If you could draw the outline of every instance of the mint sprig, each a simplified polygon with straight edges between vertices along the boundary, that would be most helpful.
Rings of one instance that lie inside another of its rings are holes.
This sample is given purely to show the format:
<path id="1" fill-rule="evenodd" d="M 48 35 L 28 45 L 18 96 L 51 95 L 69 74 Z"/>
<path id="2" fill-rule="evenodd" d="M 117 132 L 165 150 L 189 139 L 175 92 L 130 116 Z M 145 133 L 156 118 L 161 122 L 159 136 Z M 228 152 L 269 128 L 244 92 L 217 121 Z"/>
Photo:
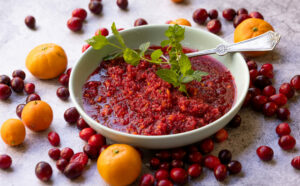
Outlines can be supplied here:
<path id="1" fill-rule="evenodd" d="M 143 43 L 140 45 L 138 51 L 127 47 L 123 38 L 117 30 L 114 22 L 111 27 L 112 32 L 118 41 L 119 45 L 114 44 L 107 40 L 107 38 L 101 35 L 95 36 L 85 41 L 89 44 L 96 50 L 102 49 L 104 47 L 109 45 L 116 48 L 121 50 L 115 54 L 105 57 L 104 60 L 110 60 L 122 56 L 126 63 L 136 66 L 139 64 L 140 60 L 144 60 L 150 63 L 159 64 L 169 64 L 171 69 L 166 69 L 162 68 L 157 70 L 156 73 L 160 78 L 178 88 L 179 91 L 183 92 L 188 95 L 185 84 L 190 82 L 194 80 L 199 82 L 203 79 L 201 78 L 209 74 L 207 72 L 199 71 L 193 71 L 191 63 L 188 57 L 183 53 L 182 46 L 180 43 L 184 38 L 185 29 L 179 25 L 169 26 L 168 30 L 166 30 L 165 35 L 169 38 L 161 42 L 161 46 L 164 47 L 168 46 L 169 59 L 165 58 L 161 49 L 154 50 L 151 54 L 150 59 L 145 57 L 145 53 L 149 50 L 150 42 Z"/>

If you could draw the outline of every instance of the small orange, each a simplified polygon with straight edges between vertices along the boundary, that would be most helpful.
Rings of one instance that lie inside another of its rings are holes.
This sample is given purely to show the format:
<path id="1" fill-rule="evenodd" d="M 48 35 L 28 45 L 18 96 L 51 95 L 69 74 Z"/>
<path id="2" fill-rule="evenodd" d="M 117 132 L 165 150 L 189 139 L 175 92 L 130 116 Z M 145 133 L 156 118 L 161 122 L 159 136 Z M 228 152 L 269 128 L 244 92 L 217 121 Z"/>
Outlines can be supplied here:
<path id="1" fill-rule="evenodd" d="M 171 0 L 175 3 L 181 3 L 185 0 Z"/>
<path id="2" fill-rule="evenodd" d="M 191 24 L 187 19 L 183 18 L 178 18 L 180 19 L 177 19 L 173 21 L 172 21 L 168 24 L 176 24 L 186 26 L 191 26 Z"/>
<path id="3" fill-rule="evenodd" d="M 24 124 L 30 129 L 37 132 L 42 131 L 49 128 L 53 119 L 53 112 L 50 106 L 46 102 L 42 101 L 32 101 L 28 103 L 27 103 L 23 109 L 21 117 Z"/>
<path id="4" fill-rule="evenodd" d="M 3 123 L 1 127 L 1 136 L 4 142 L 9 145 L 11 146 L 15 146 L 20 144 L 24 141 L 26 133 L 24 125 L 21 120 L 15 119 L 9 119 Z"/>
<path id="5" fill-rule="evenodd" d="M 243 22 L 238 25 L 234 32 L 234 41 L 235 43 L 239 42 L 255 37 L 264 33 L 268 31 L 274 31 L 273 27 L 267 22 L 262 19 L 252 18 L 250 18 L 243 21 Z M 251 56 L 257 56 L 265 54 L 267 52 L 245 52 L 246 55 Z"/>
<path id="6" fill-rule="evenodd" d="M 124 144 L 115 144 L 111 145 L 101 153 L 97 161 L 97 168 L 100 174 L 105 181 L 109 184 L 113 186 L 123 186 L 128 185 L 134 182 L 138 177 L 141 171 L 142 163 L 140 155 L 136 149 L 128 145 Z"/>

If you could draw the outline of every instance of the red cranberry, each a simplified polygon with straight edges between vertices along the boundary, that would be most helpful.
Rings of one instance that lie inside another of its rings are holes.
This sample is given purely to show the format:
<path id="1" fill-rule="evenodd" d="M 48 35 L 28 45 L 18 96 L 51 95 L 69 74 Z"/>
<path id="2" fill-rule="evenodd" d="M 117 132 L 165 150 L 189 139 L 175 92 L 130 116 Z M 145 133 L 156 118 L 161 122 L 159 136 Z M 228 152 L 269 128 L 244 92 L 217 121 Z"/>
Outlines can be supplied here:
<path id="1" fill-rule="evenodd" d="M 291 165 L 296 169 L 300 170 L 300 156 L 297 156 L 293 158 L 291 162 Z"/>
<path id="2" fill-rule="evenodd" d="M 295 90 L 300 90 L 300 75 L 298 75 L 294 76 L 291 80 L 290 83 Z"/>
<path id="3" fill-rule="evenodd" d="M 219 165 L 214 168 L 214 172 L 215 178 L 219 181 L 224 181 L 226 179 L 227 175 L 227 167 L 225 165 L 221 164 Z"/>
<path id="4" fill-rule="evenodd" d="M 35 85 L 32 83 L 27 83 L 26 85 L 25 83 L 24 90 L 26 93 L 27 94 L 31 94 L 35 92 Z"/>
<path id="5" fill-rule="evenodd" d="M 66 87 L 68 87 L 69 81 L 69 75 L 65 74 L 62 74 L 59 78 L 59 80 L 60 84 Z"/>
<path id="6" fill-rule="evenodd" d="M 290 150 L 294 148 L 296 143 L 296 141 L 294 137 L 290 135 L 285 135 L 281 136 L 278 142 L 279 146 L 283 149 L 286 150 Z"/>
<path id="7" fill-rule="evenodd" d="M 169 172 L 168 171 L 164 169 L 162 169 L 158 170 L 155 174 L 155 178 L 157 181 L 165 179 L 168 179 L 169 177 Z"/>
<path id="8" fill-rule="evenodd" d="M 269 78 L 263 75 L 260 75 L 256 77 L 254 83 L 255 86 L 261 89 L 262 89 L 267 86 L 272 84 L 272 83 Z"/>
<path id="9" fill-rule="evenodd" d="M 73 150 L 71 148 L 67 147 L 63 148 L 61 151 L 61 155 L 60 153 L 61 158 L 68 160 L 70 160 L 70 159 L 74 154 Z"/>
<path id="10" fill-rule="evenodd" d="M 251 69 L 249 72 L 250 76 L 250 80 L 252 81 L 256 80 L 255 79 L 258 75 L 258 71 L 255 69 Z"/>
<path id="11" fill-rule="evenodd" d="M 207 138 L 200 142 L 200 151 L 205 154 L 210 153 L 214 148 L 214 144 L 211 138 Z"/>
<path id="12" fill-rule="evenodd" d="M 21 116 L 23 109 L 25 106 L 25 104 L 19 104 L 16 108 L 16 113 L 19 118 L 21 118 Z"/>
<path id="13" fill-rule="evenodd" d="M 281 106 L 285 105 L 287 102 L 287 98 L 284 94 L 278 93 L 280 94 L 276 94 L 269 97 L 269 100 L 275 103 L 276 105 Z"/>
<path id="14" fill-rule="evenodd" d="M 265 69 L 269 71 L 273 71 L 273 69 L 274 69 L 272 64 L 268 63 L 266 63 L 262 65 L 261 69 Z"/>
<path id="15" fill-rule="evenodd" d="M 58 160 L 60 157 L 60 155 L 61 151 L 57 148 L 53 148 L 49 150 L 48 153 L 49 157 L 54 160 Z"/>
<path id="16" fill-rule="evenodd" d="M 251 92 L 248 91 L 245 98 L 243 105 L 243 107 L 245 107 L 249 105 L 251 100 L 252 100 L 253 96 Z"/>
<path id="17" fill-rule="evenodd" d="M 106 144 L 106 138 L 100 134 L 95 134 L 93 135 L 89 138 L 88 143 L 90 145 L 95 146 L 99 148 L 104 145 Z"/>
<path id="18" fill-rule="evenodd" d="M 274 152 L 273 151 L 270 147 L 266 146 L 259 146 L 261 147 L 257 148 L 256 152 L 259 158 L 264 161 L 268 161 L 272 160 Z"/>
<path id="19" fill-rule="evenodd" d="M 12 92 L 9 86 L 5 84 L 0 84 L 0 98 L 1 100 L 5 100 L 9 98 L 11 96 Z"/>
<path id="20" fill-rule="evenodd" d="M 59 135 L 55 132 L 52 131 L 48 133 L 48 140 L 52 146 L 58 146 L 60 143 L 60 139 Z"/>
<path id="21" fill-rule="evenodd" d="M 160 160 L 158 158 L 154 157 L 152 159 L 151 157 L 150 163 L 150 167 L 154 170 L 158 169 L 160 165 Z"/>
<path id="22" fill-rule="evenodd" d="M 107 148 L 111 145 L 104 145 L 100 148 L 99 153 L 99 155 Z"/>
<path id="23" fill-rule="evenodd" d="M 84 152 L 80 152 L 75 154 L 71 157 L 71 158 L 69 162 L 70 163 L 78 162 L 78 163 L 82 164 L 83 167 L 87 165 L 88 161 L 88 157 Z"/>
<path id="24" fill-rule="evenodd" d="M 169 170 L 170 168 L 170 163 L 166 162 L 164 162 L 160 164 L 159 168 L 162 169 Z"/>
<path id="25" fill-rule="evenodd" d="M 62 173 L 64 171 L 65 167 L 69 164 L 68 160 L 66 160 L 62 158 L 60 158 L 56 163 L 56 165 L 57 169 L 61 171 Z"/>
<path id="26" fill-rule="evenodd" d="M 294 96 L 295 92 L 295 91 L 292 86 L 288 83 L 284 83 L 280 86 L 279 91 L 279 92 L 285 95 L 286 95 L 287 98 L 290 98 Z"/>
<path id="27" fill-rule="evenodd" d="M 253 18 L 264 19 L 264 18 L 262 14 L 258 12 L 252 12 L 248 15 Z"/>
<path id="28" fill-rule="evenodd" d="M 226 20 L 231 21 L 233 20 L 236 15 L 236 11 L 234 9 L 228 8 L 229 9 L 225 9 L 223 12 L 223 16 Z"/>
<path id="29" fill-rule="evenodd" d="M 66 74 L 70 77 L 72 70 L 72 68 L 68 68 L 66 72 Z"/>
<path id="30" fill-rule="evenodd" d="M 268 98 L 266 96 L 258 95 L 259 96 L 255 96 L 252 100 L 252 106 L 255 110 L 259 111 L 264 107 L 262 106 L 268 102 Z"/>
<path id="31" fill-rule="evenodd" d="M 155 156 L 161 160 L 169 160 L 171 156 L 171 153 L 170 152 L 166 150 L 162 150 L 162 151 L 156 153 Z"/>
<path id="32" fill-rule="evenodd" d="M 125 29 L 123 28 L 118 28 L 117 31 L 119 32 Z"/>
<path id="33" fill-rule="evenodd" d="M 240 126 L 241 124 L 241 120 L 242 122 L 240 115 L 236 114 L 238 115 L 235 115 L 233 119 L 229 122 L 229 126 L 233 128 L 236 128 Z"/>
<path id="34" fill-rule="evenodd" d="M 67 122 L 73 124 L 71 123 L 76 123 L 80 116 L 76 108 L 74 107 L 70 107 L 72 108 L 67 109 L 64 114 L 64 118 L 66 122 L 67 120 Z"/>
<path id="35" fill-rule="evenodd" d="M 36 165 L 35 169 L 35 173 L 38 178 L 42 181 L 46 182 L 49 181 L 52 175 L 52 169 L 50 165 L 46 162 L 42 162 L 44 161 L 40 162 Z"/>
<path id="36" fill-rule="evenodd" d="M 210 155 L 209 155 L 205 157 L 204 160 L 204 166 L 210 169 L 211 170 L 212 170 L 217 166 L 222 163 L 220 161 L 216 156 Z"/>
<path id="37" fill-rule="evenodd" d="M 270 86 L 267 86 L 263 89 L 262 94 L 265 96 L 269 97 L 275 94 L 276 94 L 276 90 L 272 85 L 268 85 Z"/>
<path id="38" fill-rule="evenodd" d="M 233 21 L 234 28 L 235 28 L 241 23 L 245 20 L 249 18 L 252 18 L 247 14 L 241 14 L 237 16 L 236 16 Z"/>
<path id="39" fill-rule="evenodd" d="M 99 149 L 98 147 L 87 144 L 85 146 L 84 144 L 83 150 L 88 156 L 90 159 L 94 159 L 98 158 L 99 153 Z"/>
<path id="40" fill-rule="evenodd" d="M 65 168 L 63 174 L 64 172 L 64 175 L 70 179 L 74 179 L 82 175 L 83 170 L 84 168 L 81 163 L 77 162 L 72 162 L 74 163 L 69 163 Z"/>
<path id="41" fill-rule="evenodd" d="M 257 63 L 255 61 L 251 60 L 249 61 L 247 61 L 247 65 L 249 70 L 256 69 L 257 71 Z"/>
<path id="42" fill-rule="evenodd" d="M 89 126 L 83 118 L 79 118 L 76 123 L 78 129 L 81 130 L 82 130 L 89 127 Z"/>
<path id="43" fill-rule="evenodd" d="M 241 8 L 237 10 L 237 15 L 245 14 L 249 14 L 248 13 L 247 9 L 243 8 Z"/>
<path id="44" fill-rule="evenodd" d="M 82 22 L 83 20 L 77 17 L 72 17 L 67 21 L 67 25 L 70 30 L 76 32 L 81 30 L 82 28 Z"/>
<path id="45" fill-rule="evenodd" d="M 265 104 L 264 103 L 263 110 L 263 114 L 266 116 L 272 116 L 277 112 L 278 106 L 273 102 L 269 102 Z"/>
<path id="46" fill-rule="evenodd" d="M 87 141 L 88 141 L 90 137 L 96 133 L 92 128 L 86 128 L 82 130 L 81 130 L 79 134 L 79 137 L 84 140 Z"/>
<path id="47" fill-rule="evenodd" d="M 28 103 L 32 101 L 34 101 L 41 100 L 40 96 L 38 94 L 34 93 L 29 95 L 28 95 L 26 99 L 26 103 Z"/>
<path id="48" fill-rule="evenodd" d="M 222 26 L 220 21 L 216 19 L 212 19 L 214 20 L 211 20 L 208 22 L 206 26 L 209 31 L 215 34 L 219 33 L 221 29 Z"/>
<path id="49" fill-rule="evenodd" d="M 135 26 L 147 25 L 148 24 L 146 20 L 142 18 L 138 18 L 140 19 L 135 20 L 134 25 Z"/>
<path id="50" fill-rule="evenodd" d="M 3 155 L 0 155 L 0 168 L 3 169 L 7 169 L 11 167 L 12 161 L 11 157 L 5 154 L 1 154 Z"/>
<path id="51" fill-rule="evenodd" d="M 189 153 L 196 152 L 198 151 L 198 147 L 195 145 L 189 145 L 188 148 L 187 148 Z"/>
<path id="52" fill-rule="evenodd" d="M 213 9 L 209 11 L 208 14 L 209 18 L 212 19 L 217 19 L 218 17 L 218 11 L 215 9 Z"/>
<path id="53" fill-rule="evenodd" d="M 82 47 L 82 53 L 86 51 L 90 46 L 89 44 L 84 44 Z"/>
<path id="54" fill-rule="evenodd" d="M 165 180 L 161 180 L 157 182 L 157 186 L 173 186 L 173 184 L 170 180 L 164 179 Z"/>
<path id="55" fill-rule="evenodd" d="M 279 108 L 277 111 L 277 116 L 279 119 L 284 121 L 285 120 L 289 119 L 290 115 L 290 111 L 286 108 Z"/>
<path id="56" fill-rule="evenodd" d="M 278 135 L 279 136 L 288 135 L 292 132 L 291 131 L 290 127 L 288 123 L 283 123 L 279 124 L 276 128 L 276 132 Z"/>
<path id="57" fill-rule="evenodd" d="M 171 167 L 174 168 L 181 168 L 185 165 L 184 164 L 182 160 L 179 160 L 175 159 L 171 161 Z"/>
<path id="58" fill-rule="evenodd" d="M 24 82 L 21 78 L 17 77 L 14 77 L 11 81 L 11 87 L 13 90 L 14 91 L 18 93 L 22 92 L 24 87 Z"/>
<path id="59" fill-rule="evenodd" d="M 35 19 L 33 16 L 27 16 L 25 19 L 25 23 L 28 28 L 34 29 L 35 27 L 36 20 Z"/>
<path id="60" fill-rule="evenodd" d="M 238 161 L 232 160 L 234 161 L 229 162 L 227 166 L 228 170 L 230 173 L 231 174 L 237 174 L 241 171 L 242 167 L 241 163 Z"/>
<path id="61" fill-rule="evenodd" d="M 259 71 L 259 75 L 263 75 L 271 79 L 274 77 L 273 71 L 271 69 L 271 71 L 265 68 L 261 68 Z"/>
<path id="62" fill-rule="evenodd" d="M 128 5 L 128 0 L 117 0 L 117 2 L 116 2 L 119 8 L 124 10 L 127 9 Z"/>
<path id="63" fill-rule="evenodd" d="M 226 149 L 222 150 L 221 150 L 218 155 L 218 157 L 220 160 L 222 164 L 227 164 L 231 161 L 232 155 L 230 151 Z"/>
<path id="64" fill-rule="evenodd" d="M 193 164 L 189 166 L 187 172 L 188 170 L 188 174 L 193 178 L 196 178 L 200 176 L 202 172 L 202 167 L 198 164 Z"/>
<path id="65" fill-rule="evenodd" d="M 9 86 L 10 86 L 10 83 L 11 79 L 6 75 L 0 75 L 0 84 L 5 84 Z"/>
<path id="66" fill-rule="evenodd" d="M 173 168 L 170 173 L 170 176 L 173 181 L 174 182 L 178 184 L 183 184 L 187 182 L 187 177 L 188 179 L 187 172 L 182 168 Z"/>
<path id="67" fill-rule="evenodd" d="M 186 153 L 186 151 L 182 148 L 176 148 L 178 149 L 173 149 L 171 154 L 172 158 L 172 159 L 176 159 L 181 160 L 185 157 Z"/>
<path id="68" fill-rule="evenodd" d="M 202 161 L 202 154 L 199 152 L 192 152 L 194 153 L 190 153 L 188 157 L 189 162 L 194 163 L 199 163 L 199 165 Z"/>
<path id="69" fill-rule="evenodd" d="M 95 31 L 95 36 L 101 34 L 103 36 L 108 36 L 109 34 L 109 33 L 108 29 L 104 28 L 99 28 L 101 29 L 97 29 L 96 33 Z"/>
<path id="70" fill-rule="evenodd" d="M 208 17 L 208 13 L 207 13 L 206 9 L 200 8 L 196 10 L 195 10 L 193 14 L 193 19 L 196 23 L 200 24 L 204 24 Z"/>
<path id="71" fill-rule="evenodd" d="M 85 20 L 87 16 L 87 13 L 85 9 L 81 8 L 77 8 L 73 10 L 72 13 L 72 17 L 77 17 L 81 19 L 81 20 Z"/>
<path id="72" fill-rule="evenodd" d="M 254 96 L 262 95 L 260 94 L 262 93 L 260 89 L 253 87 L 254 88 L 249 88 L 248 92 L 249 92 Z"/>
<path id="73" fill-rule="evenodd" d="M 93 13 L 97 15 L 101 14 L 103 7 L 101 2 L 97 1 L 90 1 L 89 6 L 89 10 Z"/>
<path id="74" fill-rule="evenodd" d="M 153 175 L 149 174 L 144 174 L 141 178 L 139 185 L 140 186 L 154 186 L 155 179 Z"/>
<path id="75" fill-rule="evenodd" d="M 220 143 L 221 142 L 225 141 L 228 137 L 228 132 L 224 129 L 222 129 L 218 131 L 214 136 L 215 141 Z"/>
<path id="76" fill-rule="evenodd" d="M 59 87 L 56 92 L 57 96 L 62 100 L 67 100 L 68 99 L 70 94 L 69 95 L 69 90 L 65 87 Z"/>

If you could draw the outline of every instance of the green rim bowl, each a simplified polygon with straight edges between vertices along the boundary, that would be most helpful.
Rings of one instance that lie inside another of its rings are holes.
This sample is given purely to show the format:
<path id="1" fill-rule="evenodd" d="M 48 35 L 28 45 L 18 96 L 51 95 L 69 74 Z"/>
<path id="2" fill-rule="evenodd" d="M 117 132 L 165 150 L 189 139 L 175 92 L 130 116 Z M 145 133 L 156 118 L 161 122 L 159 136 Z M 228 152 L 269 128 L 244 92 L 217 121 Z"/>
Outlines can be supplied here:
<path id="1" fill-rule="evenodd" d="M 71 99 L 80 114 L 89 125 L 98 132 L 117 143 L 124 143 L 139 147 L 154 149 L 165 149 L 183 146 L 197 142 L 212 135 L 226 125 L 237 113 L 241 108 L 249 86 L 249 74 L 247 66 L 243 56 L 239 53 L 234 53 L 223 56 L 210 55 L 225 65 L 230 71 L 235 81 L 236 87 L 236 94 L 235 101 L 232 107 L 227 113 L 217 120 L 203 127 L 187 132 L 176 134 L 156 136 L 136 135 L 120 132 L 102 125 L 87 115 L 82 106 L 82 88 L 88 77 L 99 65 L 103 57 L 116 52 L 116 49 L 108 46 L 100 50 L 95 50 L 91 47 L 84 52 L 73 68 L 70 79 L 69 87 Z M 161 41 L 166 39 L 164 32 L 168 29 L 169 25 L 146 25 L 124 30 L 120 32 L 129 48 L 138 48 L 141 43 L 150 41 L 152 45 L 160 45 Z M 185 38 L 182 42 L 182 45 L 189 48 L 200 50 L 212 48 L 216 47 L 219 43 L 226 43 L 225 41 L 216 35 L 210 33 L 196 28 L 185 27 Z M 106 37 L 112 42 L 117 43 L 116 37 L 112 36 Z"/>

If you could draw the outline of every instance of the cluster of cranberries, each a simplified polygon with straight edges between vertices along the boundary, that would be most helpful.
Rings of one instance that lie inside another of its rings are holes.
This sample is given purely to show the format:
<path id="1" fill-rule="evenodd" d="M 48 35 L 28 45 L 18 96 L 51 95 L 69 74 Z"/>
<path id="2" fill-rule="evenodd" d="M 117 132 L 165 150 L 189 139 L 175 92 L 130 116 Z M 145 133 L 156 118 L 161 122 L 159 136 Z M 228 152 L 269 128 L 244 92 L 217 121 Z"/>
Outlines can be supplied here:
<path id="1" fill-rule="evenodd" d="M 77 8 L 72 11 L 72 17 L 67 21 L 67 25 L 69 29 L 75 32 L 80 31 L 82 29 L 83 23 L 87 16 L 87 13 L 85 9 L 81 8 Z"/>
<path id="2" fill-rule="evenodd" d="M 62 86 L 58 88 L 56 92 L 57 96 L 58 97 L 62 100 L 67 100 L 69 97 L 69 90 L 68 90 L 70 74 L 71 74 L 72 68 L 68 68 L 70 69 L 67 69 L 66 73 L 61 74 L 58 80 L 59 82 Z"/>

